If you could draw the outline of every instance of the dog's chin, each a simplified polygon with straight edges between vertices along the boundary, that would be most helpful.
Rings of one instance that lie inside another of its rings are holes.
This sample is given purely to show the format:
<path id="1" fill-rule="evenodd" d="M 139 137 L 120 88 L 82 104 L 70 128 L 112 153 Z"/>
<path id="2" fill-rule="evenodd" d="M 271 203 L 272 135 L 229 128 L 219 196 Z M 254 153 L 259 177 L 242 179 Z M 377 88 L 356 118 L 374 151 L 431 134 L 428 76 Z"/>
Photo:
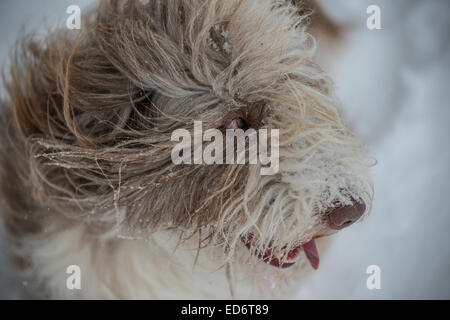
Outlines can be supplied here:
<path id="1" fill-rule="evenodd" d="M 292 249 L 282 258 L 273 257 L 272 252 L 274 251 L 270 243 L 264 251 L 256 250 L 255 249 L 254 253 L 261 261 L 272 266 L 279 268 L 288 268 L 294 266 L 297 262 L 302 251 L 304 252 L 307 259 L 311 265 L 313 269 L 317 270 L 319 266 L 320 260 L 319 254 L 315 242 L 314 238 L 306 242 L 301 244 Z M 241 237 L 241 239 L 247 248 L 251 250 L 254 238 L 252 233 L 250 233 L 245 236 Z M 284 249 L 287 245 L 283 247 Z"/>

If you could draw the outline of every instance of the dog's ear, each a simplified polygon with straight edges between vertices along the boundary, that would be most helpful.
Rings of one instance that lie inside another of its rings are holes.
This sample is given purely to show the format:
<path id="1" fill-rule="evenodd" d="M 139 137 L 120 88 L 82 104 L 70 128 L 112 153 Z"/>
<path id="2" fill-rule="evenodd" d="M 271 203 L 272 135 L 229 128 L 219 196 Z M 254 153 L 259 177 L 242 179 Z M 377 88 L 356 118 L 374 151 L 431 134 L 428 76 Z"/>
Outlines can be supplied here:
<path id="1" fill-rule="evenodd" d="M 28 213 L 35 209 L 33 203 L 23 196 L 25 192 L 30 192 L 29 187 L 20 183 L 21 176 L 23 173 L 23 163 L 16 158 L 24 153 L 19 145 L 15 145 L 12 128 L 13 122 L 11 118 L 11 106 L 7 101 L 0 100 L 0 194 L 2 195 L 0 198 L 0 216 L 3 220 L 4 226 L 9 234 L 19 236 L 35 232 L 39 229 L 32 218 L 28 217 Z M 27 223 L 22 223 L 27 219 Z"/>

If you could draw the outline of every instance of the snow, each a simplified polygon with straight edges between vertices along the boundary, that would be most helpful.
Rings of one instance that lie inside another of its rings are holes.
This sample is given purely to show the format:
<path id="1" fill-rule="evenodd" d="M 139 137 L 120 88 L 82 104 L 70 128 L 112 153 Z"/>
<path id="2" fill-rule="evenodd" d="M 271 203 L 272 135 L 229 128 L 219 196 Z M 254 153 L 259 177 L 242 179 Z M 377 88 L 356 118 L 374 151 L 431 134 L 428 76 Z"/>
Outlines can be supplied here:
<path id="1" fill-rule="evenodd" d="M 450 214 L 450 151 L 449 147 L 450 129 L 450 92 L 449 88 L 450 78 L 450 3 L 446 0 L 421 1 L 417 0 L 322 0 L 326 10 L 338 21 L 352 27 L 345 50 L 330 71 L 336 82 L 346 118 L 370 148 L 378 163 L 372 170 L 375 187 L 375 199 L 372 213 L 363 221 L 334 236 L 326 253 L 321 256 L 321 266 L 307 277 L 299 288 L 297 297 L 309 299 L 323 298 L 356 299 L 409 299 L 450 298 L 450 249 L 449 242 Z M 6 0 L 0 2 L 0 63 L 4 66 L 9 51 L 23 25 L 32 30 L 32 26 L 40 26 L 38 30 L 45 30 L 45 26 L 63 22 L 67 15 L 65 11 L 72 1 L 43 0 L 32 2 L 25 0 Z M 23 298 L 23 285 L 15 276 L 4 254 L 6 244 L 0 241 L 0 298 Z M 372 3 L 381 7 L 382 29 L 369 31 L 366 27 L 366 9 Z M 372 264 L 381 268 L 381 290 L 370 290 L 366 288 L 367 269 Z M 78 1 L 81 9 L 91 1 Z M 46 17 L 47 24 L 39 24 Z"/>
<path id="2" fill-rule="evenodd" d="M 373 169 L 375 197 L 372 214 L 363 221 L 335 235 L 330 247 L 322 258 L 320 268 L 302 283 L 297 297 L 308 299 L 322 298 L 331 299 L 450 299 L 450 252 L 448 230 L 450 226 L 450 185 L 448 181 L 450 176 L 449 124 L 450 116 L 450 39 L 447 32 L 450 28 L 449 1 L 368 1 L 340 0 L 323 2 L 342 23 L 357 21 L 355 30 L 350 34 L 348 45 L 339 62 L 333 69 L 332 73 L 338 87 L 338 94 L 344 104 L 346 117 L 372 149 L 372 154 L 379 163 Z M 365 26 L 365 9 L 371 4 L 379 4 L 382 16 L 382 30 L 368 30 Z M 371 265 L 378 265 L 381 270 L 381 290 L 370 290 L 366 288 L 367 268 Z"/>

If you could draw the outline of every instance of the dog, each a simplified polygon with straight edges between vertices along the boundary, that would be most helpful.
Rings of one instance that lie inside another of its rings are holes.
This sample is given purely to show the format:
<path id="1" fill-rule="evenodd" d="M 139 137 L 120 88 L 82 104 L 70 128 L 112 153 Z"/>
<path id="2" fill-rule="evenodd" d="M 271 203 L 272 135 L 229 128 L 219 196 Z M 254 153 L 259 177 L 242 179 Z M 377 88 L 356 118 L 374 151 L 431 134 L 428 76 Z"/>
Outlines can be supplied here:
<path id="1" fill-rule="evenodd" d="M 57 29 L 42 40 L 32 36 L 25 37 L 16 50 L 6 81 L 8 96 L 2 103 L 1 193 L 3 197 L 2 214 L 14 263 L 31 297 L 73 299 L 225 299 L 286 297 L 293 293 L 306 269 L 319 267 L 319 256 L 315 241 L 350 225 L 369 213 L 373 197 L 367 149 L 345 124 L 338 112 L 340 105 L 334 93 L 332 81 L 314 60 L 316 43 L 309 26 L 319 29 L 326 19 L 312 13 L 313 2 L 268 0 L 184 0 L 112 1 L 102 2 L 85 16 L 81 30 Z M 174 164 L 170 157 L 175 144 L 170 135 L 177 129 L 193 130 L 195 121 L 201 121 L 204 128 L 220 130 L 279 129 L 279 170 L 271 175 L 260 175 L 261 164 Z M 79 268 L 80 285 L 75 289 L 68 286 L 71 265 Z"/>

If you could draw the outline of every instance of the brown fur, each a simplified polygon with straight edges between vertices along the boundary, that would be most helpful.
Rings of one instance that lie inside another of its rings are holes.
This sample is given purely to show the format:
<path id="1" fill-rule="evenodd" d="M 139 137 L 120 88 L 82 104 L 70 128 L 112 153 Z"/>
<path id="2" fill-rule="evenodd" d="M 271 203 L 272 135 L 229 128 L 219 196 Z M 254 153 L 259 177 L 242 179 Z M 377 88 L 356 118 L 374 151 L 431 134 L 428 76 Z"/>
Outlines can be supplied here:
<path id="1" fill-rule="evenodd" d="M 9 99 L 2 109 L 4 137 L 8 137 L 1 159 L 1 192 L 6 200 L 5 219 L 10 235 L 15 238 L 42 230 L 42 221 L 55 215 L 86 224 L 94 234 L 116 230 L 122 235 L 144 238 L 159 228 L 181 231 L 182 239 L 203 231 L 199 247 L 214 241 L 232 249 L 242 233 L 269 224 L 265 219 L 264 195 L 277 186 L 289 186 L 279 175 L 266 182 L 256 173 L 258 166 L 244 165 L 176 166 L 171 162 L 170 153 L 174 145 L 170 140 L 171 133 L 178 128 L 192 129 L 194 120 L 202 120 L 205 127 L 223 129 L 235 116 L 245 117 L 251 127 L 281 128 L 281 154 L 286 160 L 295 156 L 290 146 L 301 142 L 292 137 L 311 132 L 307 141 L 339 141 L 342 149 L 355 144 L 354 137 L 347 131 L 335 109 L 330 80 L 312 61 L 310 54 L 283 57 L 284 39 L 276 40 L 274 35 L 286 26 L 272 27 L 266 20 L 245 22 L 244 8 L 248 1 L 234 1 L 232 5 L 217 1 L 151 1 L 144 7 L 139 2 L 105 1 L 90 15 L 81 32 L 58 30 L 41 42 L 30 36 L 23 40 L 15 55 L 7 81 Z M 315 220 L 308 222 L 316 228 L 309 233 L 295 215 L 282 213 L 287 225 L 278 224 L 269 234 L 262 232 L 260 246 L 268 243 L 275 234 L 280 235 L 278 246 L 290 242 L 288 250 L 320 228 L 320 223 Z M 333 185 L 327 191 L 327 199 L 308 198 L 304 192 L 301 205 L 312 210 L 318 219 L 328 204 L 349 201 L 353 195 Z M 289 37 L 296 32 L 305 35 L 299 47 L 310 53 L 302 12 L 298 25 L 284 35 Z M 226 51 L 224 30 L 229 30 L 232 43 L 231 53 Z M 275 40 L 260 44 L 251 30 Z M 295 16 L 295 8 L 283 3 L 285 15 Z M 370 203 L 371 193 L 365 189 L 360 196 Z M 292 71 L 301 65 L 304 73 Z M 301 190 L 292 190 L 290 195 L 299 195 Z M 293 205 L 290 198 L 284 206 Z"/>

